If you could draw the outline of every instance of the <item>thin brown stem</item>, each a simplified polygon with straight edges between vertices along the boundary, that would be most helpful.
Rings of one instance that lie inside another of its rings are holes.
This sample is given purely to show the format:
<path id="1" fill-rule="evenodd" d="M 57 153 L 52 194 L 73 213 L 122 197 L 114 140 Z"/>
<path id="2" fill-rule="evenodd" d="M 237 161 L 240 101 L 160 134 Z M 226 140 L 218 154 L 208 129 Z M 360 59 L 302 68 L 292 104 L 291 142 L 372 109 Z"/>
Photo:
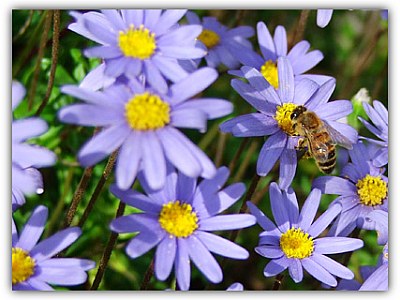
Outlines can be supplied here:
<path id="1" fill-rule="evenodd" d="M 98 269 L 94 280 L 92 285 L 90 289 L 93 290 L 97 290 L 100 284 L 111 255 L 113 249 L 115 244 L 118 237 L 118 233 L 114 232 L 112 232 L 110 236 L 109 240 L 103 253 L 101 260 L 100 260 Z M 120 202 L 117 210 L 115 218 L 117 218 L 123 215 L 125 208 L 125 203 L 121 202 Z"/>
<path id="2" fill-rule="evenodd" d="M 51 23 L 52 19 L 52 11 L 48 11 L 44 12 L 46 15 L 44 26 L 41 38 L 35 67 L 32 81 L 28 95 L 28 107 L 29 111 L 32 108 L 33 102 L 34 97 L 36 92 L 37 86 L 38 81 L 39 77 L 41 62 L 44 55 L 46 45 L 47 41 L 47 37 L 50 30 Z"/>
<path id="3" fill-rule="evenodd" d="M 86 190 L 92 174 L 93 170 L 93 166 L 91 167 L 86 167 L 84 171 L 80 181 L 76 190 L 73 196 L 71 204 L 69 209 L 66 215 L 66 218 L 63 227 L 65 228 L 70 226 L 74 217 L 76 213 L 77 208 L 80 202 L 81 201 Z"/>
<path id="4" fill-rule="evenodd" d="M 240 214 L 245 213 L 246 213 L 248 208 L 247 207 L 246 201 L 251 201 L 252 198 L 257 186 L 260 181 L 260 177 L 261 178 L 258 174 L 255 174 L 251 182 L 248 190 L 243 200 L 241 207 L 239 211 Z M 231 233 L 230 238 L 229 238 L 231 241 L 235 241 L 240 231 L 241 230 L 233 230 Z"/>
<path id="5" fill-rule="evenodd" d="M 242 162 L 234 177 L 233 181 L 236 182 L 237 182 L 241 181 L 245 172 L 250 164 L 252 158 L 257 149 L 259 144 L 259 140 L 252 140 L 252 141 Z"/>
<path id="6" fill-rule="evenodd" d="M 216 166 L 217 167 L 221 166 L 223 159 L 223 155 L 226 143 L 227 138 L 227 134 L 220 131 L 217 146 L 216 154 L 215 157 L 214 162 Z"/>
<path id="7" fill-rule="evenodd" d="M 54 81 L 56 70 L 58 58 L 59 48 L 59 43 L 60 21 L 60 12 L 59 10 L 55 10 L 53 14 L 53 27 L 52 46 L 52 50 L 51 65 L 49 79 L 45 96 L 35 115 L 39 116 L 48 102 L 49 100 L 54 83 Z"/>
<path id="8" fill-rule="evenodd" d="M 245 148 L 250 140 L 250 138 L 244 138 L 241 143 L 238 149 L 229 165 L 229 168 L 231 175 L 237 163 L 239 159 Z"/>
<path id="9" fill-rule="evenodd" d="M 13 37 L 12 42 L 14 42 L 20 38 L 26 31 L 30 25 L 33 17 L 33 14 L 34 10 L 30 10 L 29 13 L 28 17 L 25 22 L 24 24 L 20 29 L 17 34 Z"/>
<path id="10" fill-rule="evenodd" d="M 140 290 L 146 290 L 148 289 L 148 285 L 154 273 L 154 258 L 153 258 L 144 276 L 144 278 L 141 285 Z"/>
<path id="11" fill-rule="evenodd" d="M 102 175 L 99 181 L 96 186 L 94 191 L 88 204 L 80 220 L 79 221 L 78 226 L 81 227 L 83 226 L 93 208 L 103 188 L 109 177 L 115 163 L 116 157 L 117 157 L 118 149 L 111 154 L 111 155 L 105 167 Z"/>
<path id="12" fill-rule="evenodd" d="M 292 38 L 289 44 L 289 47 L 287 48 L 291 49 L 295 44 L 303 39 L 305 29 L 307 21 L 310 11 L 308 10 L 302 10 L 294 33 Z"/>
<path id="13" fill-rule="evenodd" d="M 277 275 L 276 275 L 274 283 L 272 287 L 272 290 L 279 290 L 282 284 L 284 276 L 283 274 L 279 274 Z"/>

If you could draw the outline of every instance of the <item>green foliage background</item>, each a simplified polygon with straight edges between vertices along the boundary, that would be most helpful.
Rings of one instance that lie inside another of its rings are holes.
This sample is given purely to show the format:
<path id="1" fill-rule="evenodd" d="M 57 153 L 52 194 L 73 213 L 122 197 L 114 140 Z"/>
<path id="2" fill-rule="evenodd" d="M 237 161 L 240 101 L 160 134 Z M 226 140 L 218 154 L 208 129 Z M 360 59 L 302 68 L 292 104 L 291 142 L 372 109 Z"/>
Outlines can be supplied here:
<path id="1" fill-rule="evenodd" d="M 19 229 L 24 224 L 34 207 L 42 203 L 49 208 L 49 217 L 44 236 L 52 234 L 61 229 L 72 198 L 84 170 L 77 162 L 76 155 L 81 146 L 93 135 L 93 128 L 62 124 L 57 118 L 57 111 L 64 106 L 79 101 L 60 93 L 60 86 L 67 84 L 79 84 L 86 74 L 101 62 L 97 59 L 88 59 L 83 56 L 83 49 L 95 44 L 66 28 L 74 19 L 65 11 L 61 11 L 60 41 L 56 73 L 48 104 L 40 115 L 49 125 L 48 133 L 30 141 L 48 148 L 57 154 L 57 163 L 52 167 L 41 169 L 44 181 L 44 194 L 27 197 L 27 203 L 13 215 Z M 337 86 L 332 99 L 350 99 L 362 87 L 368 88 L 372 99 L 377 99 L 388 106 L 388 46 L 387 21 L 382 19 L 379 11 L 335 10 L 330 24 L 324 30 L 316 26 L 316 10 L 310 10 L 303 37 L 311 43 L 311 49 L 319 49 L 324 55 L 324 59 L 311 72 L 336 77 Z M 203 95 L 228 99 L 236 106 L 231 116 L 209 122 L 208 132 L 204 134 L 190 130 L 183 131 L 220 165 L 230 165 L 244 139 L 220 134 L 217 126 L 224 120 L 253 110 L 231 87 L 229 82 L 233 77 L 225 73 L 226 69 L 220 68 L 221 75 L 215 83 L 205 91 Z M 274 279 L 263 277 L 263 269 L 268 260 L 253 252 L 262 228 L 257 225 L 242 231 L 236 241 L 250 251 L 250 258 L 245 261 L 225 260 L 224 265 L 224 281 L 217 285 L 209 284 L 202 274 L 192 266 L 191 289 L 225 290 L 233 282 L 241 282 L 246 290 L 270 289 Z M 29 91 L 32 87 L 33 78 L 46 11 L 12 10 L 12 78 L 21 82 Z M 83 228 L 83 233 L 76 243 L 69 248 L 65 255 L 92 259 L 98 263 L 111 233 L 108 226 L 115 215 L 119 201 L 108 190 L 108 186 L 114 181 L 112 173 Z M 124 253 L 124 246 L 133 234 L 123 234 L 119 237 L 99 289 L 104 290 L 138 290 L 154 254 L 154 250 L 133 261 Z M 256 29 L 257 22 L 264 21 L 272 33 L 277 25 L 284 25 L 291 41 L 298 25 L 301 10 L 196 10 L 199 16 L 216 16 L 221 23 L 228 26 L 249 25 Z M 28 109 L 27 96 L 14 112 L 15 119 L 33 116 L 39 107 L 46 93 L 51 64 L 52 31 L 50 30 L 45 47 L 32 108 Z M 258 154 L 265 138 L 250 138 L 228 182 L 243 181 L 248 188 L 255 173 Z M 360 280 L 358 267 L 364 265 L 375 265 L 382 248 L 376 244 L 376 233 L 360 231 L 366 246 L 351 255 L 349 266 Z M 312 180 L 321 174 L 312 160 L 300 160 L 293 186 L 301 205 L 310 191 Z M 271 216 L 268 192 L 269 183 L 278 179 L 277 165 L 268 176 L 261 179 L 254 196 L 258 205 L 267 215 Z M 88 187 L 71 225 L 77 225 L 105 167 L 106 160 L 94 167 Z M 320 283 L 307 275 L 301 284 L 296 284 L 286 275 L 281 290 L 308 290 L 321 289 Z M 161 290 L 175 286 L 171 275 L 167 282 L 159 282 L 153 277 L 148 288 Z M 335 197 L 324 195 L 319 212 L 323 212 Z M 89 279 L 87 284 L 70 289 L 86 289 L 92 283 L 97 269 L 89 271 Z M 370 136 L 369 132 L 359 124 L 361 135 Z M 237 212 L 243 199 L 228 211 Z M 255 35 L 251 40 L 258 52 L 257 40 Z M 126 207 L 125 214 L 135 212 L 134 208 Z M 222 236 L 229 237 L 228 233 L 221 233 Z M 340 256 L 336 256 L 339 261 L 344 259 Z"/>

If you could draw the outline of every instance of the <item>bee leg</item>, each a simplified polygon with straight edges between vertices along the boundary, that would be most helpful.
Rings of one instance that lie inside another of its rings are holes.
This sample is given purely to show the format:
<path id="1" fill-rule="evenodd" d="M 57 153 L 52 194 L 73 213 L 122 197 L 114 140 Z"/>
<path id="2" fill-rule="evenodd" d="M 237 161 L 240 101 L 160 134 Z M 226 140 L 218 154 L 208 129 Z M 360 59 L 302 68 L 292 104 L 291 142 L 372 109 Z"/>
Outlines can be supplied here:
<path id="1" fill-rule="evenodd" d="M 307 159 L 311 158 L 312 156 L 310 149 L 308 145 L 308 142 L 306 138 L 303 137 L 298 140 L 298 144 L 295 147 L 296 150 L 298 154 L 298 158 Z"/>

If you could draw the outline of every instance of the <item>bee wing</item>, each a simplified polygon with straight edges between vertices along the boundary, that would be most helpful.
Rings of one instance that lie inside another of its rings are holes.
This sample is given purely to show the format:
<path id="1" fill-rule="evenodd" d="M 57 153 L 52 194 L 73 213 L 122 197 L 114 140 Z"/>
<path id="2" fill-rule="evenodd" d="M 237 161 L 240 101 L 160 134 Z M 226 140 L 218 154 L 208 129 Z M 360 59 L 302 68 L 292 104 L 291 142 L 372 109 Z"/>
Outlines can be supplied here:
<path id="1" fill-rule="evenodd" d="M 339 145 L 349 150 L 350 150 L 353 148 L 352 143 L 349 139 L 336 130 L 332 127 L 325 121 L 323 119 L 324 124 L 332 139 L 334 143 Z"/>

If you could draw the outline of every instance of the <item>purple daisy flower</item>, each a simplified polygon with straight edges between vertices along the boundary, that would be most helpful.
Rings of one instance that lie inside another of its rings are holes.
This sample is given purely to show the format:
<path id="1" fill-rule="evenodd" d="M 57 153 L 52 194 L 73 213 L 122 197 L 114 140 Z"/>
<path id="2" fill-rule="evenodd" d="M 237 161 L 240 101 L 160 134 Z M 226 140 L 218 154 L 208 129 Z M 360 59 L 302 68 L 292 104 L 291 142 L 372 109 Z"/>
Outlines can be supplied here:
<path id="1" fill-rule="evenodd" d="M 223 25 L 214 17 L 205 17 L 201 20 L 194 12 L 189 11 L 185 14 L 189 24 L 202 25 L 203 30 L 197 38 L 198 42 L 197 45 L 206 51 L 207 51 L 207 55 L 204 57 L 209 67 L 217 68 L 221 63 L 230 69 L 239 67 L 240 63 L 235 57 L 234 54 L 235 49 L 230 46 L 237 44 L 241 45 L 249 50 L 252 50 L 252 44 L 246 39 L 254 36 L 254 29 L 249 26 L 240 26 L 230 29 Z M 197 63 L 201 63 L 199 59 Z"/>
<path id="2" fill-rule="evenodd" d="M 48 209 L 44 206 L 38 206 L 33 212 L 26 224 L 19 237 L 13 220 L 12 223 L 12 290 L 54 290 L 50 285 L 70 286 L 82 284 L 86 281 L 87 277 L 86 271 L 95 267 L 95 263 L 92 260 L 72 258 L 51 258 L 65 249 L 70 245 L 75 242 L 82 232 L 78 227 L 72 227 L 65 229 L 38 243 L 44 229 L 48 214 Z"/>
<path id="3" fill-rule="evenodd" d="M 176 128 L 193 128 L 205 133 L 208 119 L 214 119 L 232 113 L 233 105 L 226 100 L 211 98 L 204 98 L 190 99 L 214 82 L 218 75 L 214 68 L 202 68 L 191 74 L 183 80 L 170 86 L 168 93 L 162 94 L 146 87 L 132 78 L 128 85 L 122 84 L 115 84 L 100 92 L 91 91 L 74 86 L 64 86 L 61 90 L 65 93 L 83 100 L 86 104 L 77 104 L 68 106 L 60 110 L 58 115 L 61 121 L 68 123 L 86 126 L 97 126 L 104 127 L 102 131 L 87 142 L 81 149 L 78 155 L 79 162 L 84 166 L 92 166 L 120 147 L 116 164 L 116 181 L 119 188 L 128 189 L 132 184 L 139 169 L 143 169 L 145 177 L 153 189 L 161 188 L 164 184 L 166 176 L 166 161 L 170 162 L 183 173 L 190 177 L 201 176 L 205 178 L 212 178 L 216 171 L 214 164 L 198 147 Z"/>
<path id="4" fill-rule="evenodd" d="M 335 194 L 340 196 L 331 203 L 342 205 L 342 211 L 337 222 L 336 227 L 333 234 L 346 236 L 352 232 L 356 227 L 368 230 L 376 230 L 383 227 L 379 225 L 382 222 L 379 216 L 375 219 L 376 216 L 370 217 L 369 214 L 375 210 L 379 210 L 388 211 L 388 178 L 383 175 L 385 168 L 378 168 L 374 167 L 368 157 L 367 149 L 363 143 L 361 142 L 353 145 L 353 149 L 349 151 L 351 162 L 346 165 L 343 169 L 340 177 L 336 176 L 324 176 L 316 178 L 313 182 L 313 187 L 318 188 L 325 194 Z"/>
<path id="5" fill-rule="evenodd" d="M 365 137 L 359 137 L 366 140 L 372 144 L 376 145 L 378 149 L 374 156 L 373 163 L 376 167 L 381 167 L 388 164 L 388 140 L 389 136 L 388 121 L 388 111 L 384 105 L 378 100 L 373 100 L 373 107 L 367 103 L 363 102 L 363 106 L 366 113 L 372 122 L 373 124 L 368 123 L 368 122 L 359 116 L 359 119 L 369 131 L 379 138 L 381 140 L 377 140 Z"/>
<path id="6" fill-rule="evenodd" d="M 352 143 L 357 141 L 357 131 L 349 125 L 336 121 L 352 112 L 352 103 L 348 100 L 342 100 L 328 101 L 335 88 L 335 79 L 331 79 L 320 87 L 313 81 L 305 78 L 299 81 L 295 80 L 293 71 L 290 62 L 287 58 L 281 57 L 278 60 L 279 81 L 283 84 L 280 84 L 278 90 L 268 83 L 256 69 L 248 67 L 241 67 L 242 71 L 249 84 L 237 79 L 231 81 L 232 87 L 251 105 L 259 111 L 236 117 L 221 124 L 220 129 L 224 132 L 229 132 L 238 137 L 263 136 L 270 136 L 264 144 L 260 152 L 257 163 L 257 175 L 266 176 L 279 158 L 280 162 L 280 172 L 279 183 L 282 189 L 288 188 L 294 177 L 297 165 L 296 147 L 299 140 L 298 134 L 294 129 L 291 116 L 296 107 L 303 106 L 309 111 L 313 111 L 327 126 L 338 132 Z"/>
<path id="7" fill-rule="evenodd" d="M 187 25 L 179 26 L 178 22 L 185 14 L 187 10 L 170 10 L 153 9 L 143 10 L 139 9 L 117 10 L 106 9 L 100 12 L 89 12 L 82 14 L 75 12 L 70 13 L 77 21 L 68 26 L 69 29 L 102 45 L 85 50 L 85 55 L 89 57 L 98 57 L 104 59 L 105 65 L 105 75 L 116 78 L 122 74 L 132 77 L 137 77 L 143 73 L 150 85 L 159 92 L 165 93 L 168 88 L 167 80 L 174 82 L 180 81 L 187 76 L 187 72 L 179 65 L 178 60 L 193 59 L 204 57 L 206 53 L 203 49 L 195 47 L 196 38 L 201 33 L 202 27 L 198 25 Z"/>
<path id="8" fill-rule="evenodd" d="M 149 187 L 141 175 L 139 179 L 146 195 L 133 190 L 121 191 L 115 185 L 110 188 L 111 192 L 127 204 L 142 210 L 143 212 L 120 217 L 112 221 L 110 225 L 111 230 L 121 233 L 134 232 L 140 232 L 126 245 L 126 252 L 132 258 L 137 258 L 156 246 L 155 259 L 155 274 L 158 280 L 166 280 L 174 266 L 176 279 L 181 290 L 188 290 L 190 286 L 190 260 L 212 283 L 220 283 L 223 278 L 223 273 L 217 261 L 210 252 L 227 257 L 237 259 L 247 259 L 249 255 L 247 250 L 236 244 L 210 232 L 213 231 L 239 229 L 255 225 L 255 218 L 249 214 L 230 214 L 218 215 L 238 201 L 245 191 L 245 185 L 241 183 L 232 184 L 222 189 L 229 176 L 229 169 L 221 166 L 213 178 L 204 180 L 197 184 L 197 178 L 188 177 L 180 172 L 175 172 L 169 164 L 166 185 L 160 190 L 154 190 Z"/>
<path id="9" fill-rule="evenodd" d="M 294 45 L 292 49 L 288 52 L 288 45 L 286 31 L 283 26 L 277 26 L 273 38 L 264 22 L 258 22 L 257 27 L 257 36 L 260 49 L 262 55 L 243 46 L 236 44 L 232 44 L 231 48 L 236 57 L 244 66 L 253 67 L 262 74 L 264 79 L 276 89 L 282 84 L 278 75 L 277 61 L 279 57 L 287 57 L 291 64 L 295 78 L 299 80 L 305 78 L 311 79 L 321 85 L 333 77 L 323 75 L 309 74 L 303 74 L 315 66 L 323 59 L 323 55 L 321 51 L 315 50 L 308 52 L 310 46 L 309 42 L 304 40 Z M 243 77 L 242 70 L 233 70 L 228 72 L 233 75 Z"/>
<path id="10" fill-rule="evenodd" d="M 326 27 L 329 23 L 332 17 L 333 11 L 333 9 L 318 9 L 317 12 L 317 25 L 321 28 L 322 28 Z"/>
<path id="11" fill-rule="evenodd" d="M 355 276 L 351 270 L 330 258 L 325 254 L 336 254 L 355 250 L 363 247 L 363 241 L 359 239 L 343 237 L 318 237 L 331 223 L 341 210 L 340 205 L 333 205 L 313 222 L 319 206 L 321 194 L 320 190 L 314 188 L 305 201 L 300 213 L 295 192 L 291 189 L 281 191 L 274 181 L 270 186 L 270 200 L 272 212 L 276 225 L 267 217 L 251 202 L 247 202 L 251 212 L 257 219 L 258 224 L 265 230 L 259 236 L 259 245 L 254 249 L 257 253 L 272 260 L 264 268 L 264 276 L 269 277 L 277 275 L 288 268 L 290 277 L 297 283 L 303 280 L 303 268 L 312 276 L 323 283 L 332 286 L 336 286 L 337 282 L 334 276 L 346 279 L 351 279 Z"/>
<path id="12" fill-rule="evenodd" d="M 337 290 L 349 290 L 372 291 L 388 291 L 388 273 L 389 269 L 388 258 L 388 244 L 386 244 L 380 257 L 377 266 L 364 266 L 360 267 L 360 272 L 361 276 L 364 281 L 362 284 L 355 280 L 341 280 L 337 286 Z"/>
<path id="13" fill-rule="evenodd" d="M 29 139 L 38 136 L 46 132 L 48 127 L 45 121 L 37 117 L 31 117 L 12 121 L 12 209 L 14 211 L 25 203 L 25 196 L 31 195 L 35 193 L 40 194 L 43 192 L 43 185 L 41 173 L 35 168 L 47 167 L 52 165 L 56 162 L 56 157 L 54 153 L 47 149 L 36 145 L 25 143 Z M 21 83 L 14 81 L 12 83 L 12 110 L 15 109 L 25 96 L 25 89 Z"/>

